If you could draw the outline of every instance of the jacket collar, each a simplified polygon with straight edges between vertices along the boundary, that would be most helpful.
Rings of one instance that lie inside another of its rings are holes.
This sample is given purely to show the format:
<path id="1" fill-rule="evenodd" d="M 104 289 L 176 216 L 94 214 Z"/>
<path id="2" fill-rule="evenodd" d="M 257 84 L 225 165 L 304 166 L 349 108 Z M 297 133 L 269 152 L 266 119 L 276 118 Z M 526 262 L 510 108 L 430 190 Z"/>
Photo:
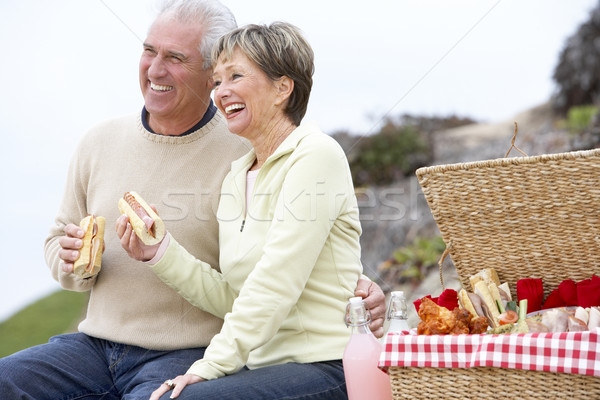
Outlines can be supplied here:
<path id="1" fill-rule="evenodd" d="M 263 167 L 283 156 L 294 151 L 298 146 L 302 139 L 318 130 L 312 123 L 303 123 L 291 132 L 289 136 L 280 144 L 272 155 L 268 157 L 268 158 L 263 165 Z M 254 149 L 251 149 L 247 154 L 232 162 L 231 167 L 231 172 L 235 175 L 243 172 L 244 180 L 247 172 L 255 161 L 256 157 Z"/>

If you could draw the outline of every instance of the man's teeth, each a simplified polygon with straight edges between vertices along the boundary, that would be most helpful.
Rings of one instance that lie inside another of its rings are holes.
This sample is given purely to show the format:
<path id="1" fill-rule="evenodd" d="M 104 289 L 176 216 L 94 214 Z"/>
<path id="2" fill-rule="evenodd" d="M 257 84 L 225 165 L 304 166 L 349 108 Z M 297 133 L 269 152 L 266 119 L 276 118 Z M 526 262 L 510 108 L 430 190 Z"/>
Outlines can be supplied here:
<path id="1" fill-rule="evenodd" d="M 225 112 L 228 114 L 241 110 L 245 108 L 245 105 L 243 104 L 233 104 L 231 105 L 230 105 L 225 108 Z"/>
<path id="2" fill-rule="evenodd" d="M 151 82 L 150 81 L 150 85 L 151 89 L 158 91 L 168 91 L 173 89 L 173 87 L 171 86 L 158 85 Z"/>

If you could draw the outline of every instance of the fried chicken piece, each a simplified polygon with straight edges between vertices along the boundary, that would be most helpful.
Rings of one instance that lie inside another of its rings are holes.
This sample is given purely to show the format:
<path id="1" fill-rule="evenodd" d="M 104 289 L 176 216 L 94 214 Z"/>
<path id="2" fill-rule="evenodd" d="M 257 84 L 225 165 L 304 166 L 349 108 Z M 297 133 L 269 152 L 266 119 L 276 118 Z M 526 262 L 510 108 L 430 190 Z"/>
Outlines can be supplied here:
<path id="1" fill-rule="evenodd" d="M 478 317 L 474 317 L 470 320 L 469 327 L 469 333 L 472 334 L 481 334 L 486 332 L 489 326 L 487 318 L 483 317 L 484 316 L 480 316 Z"/>
<path id="2" fill-rule="evenodd" d="M 444 307 L 439 306 L 429 298 L 424 298 L 421 303 L 418 313 L 421 320 L 417 327 L 417 333 L 424 335 L 431 335 L 446 334 L 450 333 L 457 323 L 457 318 L 453 313 Z"/>
<path id="3" fill-rule="evenodd" d="M 488 328 L 488 322 L 486 318 L 482 316 L 478 317 L 472 317 L 471 313 L 464 309 L 458 307 L 451 311 L 444 307 L 438 306 L 435 302 L 428 298 L 423 298 L 418 313 L 421 320 L 417 327 L 417 333 L 421 335 L 437 335 L 450 334 L 454 335 L 461 334 L 478 334 L 485 333 Z"/>
<path id="4" fill-rule="evenodd" d="M 448 333 L 454 335 L 463 334 L 470 334 L 470 323 L 472 315 L 469 311 L 456 307 L 452 312 L 456 318 L 456 324 L 453 329 Z"/>

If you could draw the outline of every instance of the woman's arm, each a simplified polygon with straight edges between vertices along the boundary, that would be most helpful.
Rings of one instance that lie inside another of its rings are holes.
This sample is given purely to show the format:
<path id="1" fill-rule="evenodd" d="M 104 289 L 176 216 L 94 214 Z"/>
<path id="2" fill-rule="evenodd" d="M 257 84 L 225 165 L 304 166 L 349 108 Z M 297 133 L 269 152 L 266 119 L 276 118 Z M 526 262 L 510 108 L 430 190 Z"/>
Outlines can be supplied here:
<path id="1" fill-rule="evenodd" d="M 168 232 L 160 243 L 153 245 L 145 245 L 137 236 L 133 230 L 126 215 L 121 215 L 116 221 L 116 232 L 122 246 L 129 256 L 140 261 L 148 262 L 148 265 L 160 279 L 193 305 L 218 317 L 224 318 L 225 314 L 231 310 L 234 300 L 237 295 L 223 278 L 222 274 L 212 268 L 210 264 L 197 259 L 181 246 Z"/>

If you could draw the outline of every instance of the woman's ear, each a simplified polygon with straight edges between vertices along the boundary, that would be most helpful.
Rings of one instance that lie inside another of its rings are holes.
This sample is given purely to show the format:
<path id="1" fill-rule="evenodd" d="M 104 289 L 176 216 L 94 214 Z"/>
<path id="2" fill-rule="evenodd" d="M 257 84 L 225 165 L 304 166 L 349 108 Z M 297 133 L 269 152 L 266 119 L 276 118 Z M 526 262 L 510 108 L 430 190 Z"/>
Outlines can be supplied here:
<path id="1" fill-rule="evenodd" d="M 293 91 L 294 85 L 294 81 L 290 78 L 286 76 L 283 76 L 276 81 L 276 86 L 278 91 L 277 95 L 279 100 L 277 103 L 279 105 L 286 101 L 291 95 Z"/>

